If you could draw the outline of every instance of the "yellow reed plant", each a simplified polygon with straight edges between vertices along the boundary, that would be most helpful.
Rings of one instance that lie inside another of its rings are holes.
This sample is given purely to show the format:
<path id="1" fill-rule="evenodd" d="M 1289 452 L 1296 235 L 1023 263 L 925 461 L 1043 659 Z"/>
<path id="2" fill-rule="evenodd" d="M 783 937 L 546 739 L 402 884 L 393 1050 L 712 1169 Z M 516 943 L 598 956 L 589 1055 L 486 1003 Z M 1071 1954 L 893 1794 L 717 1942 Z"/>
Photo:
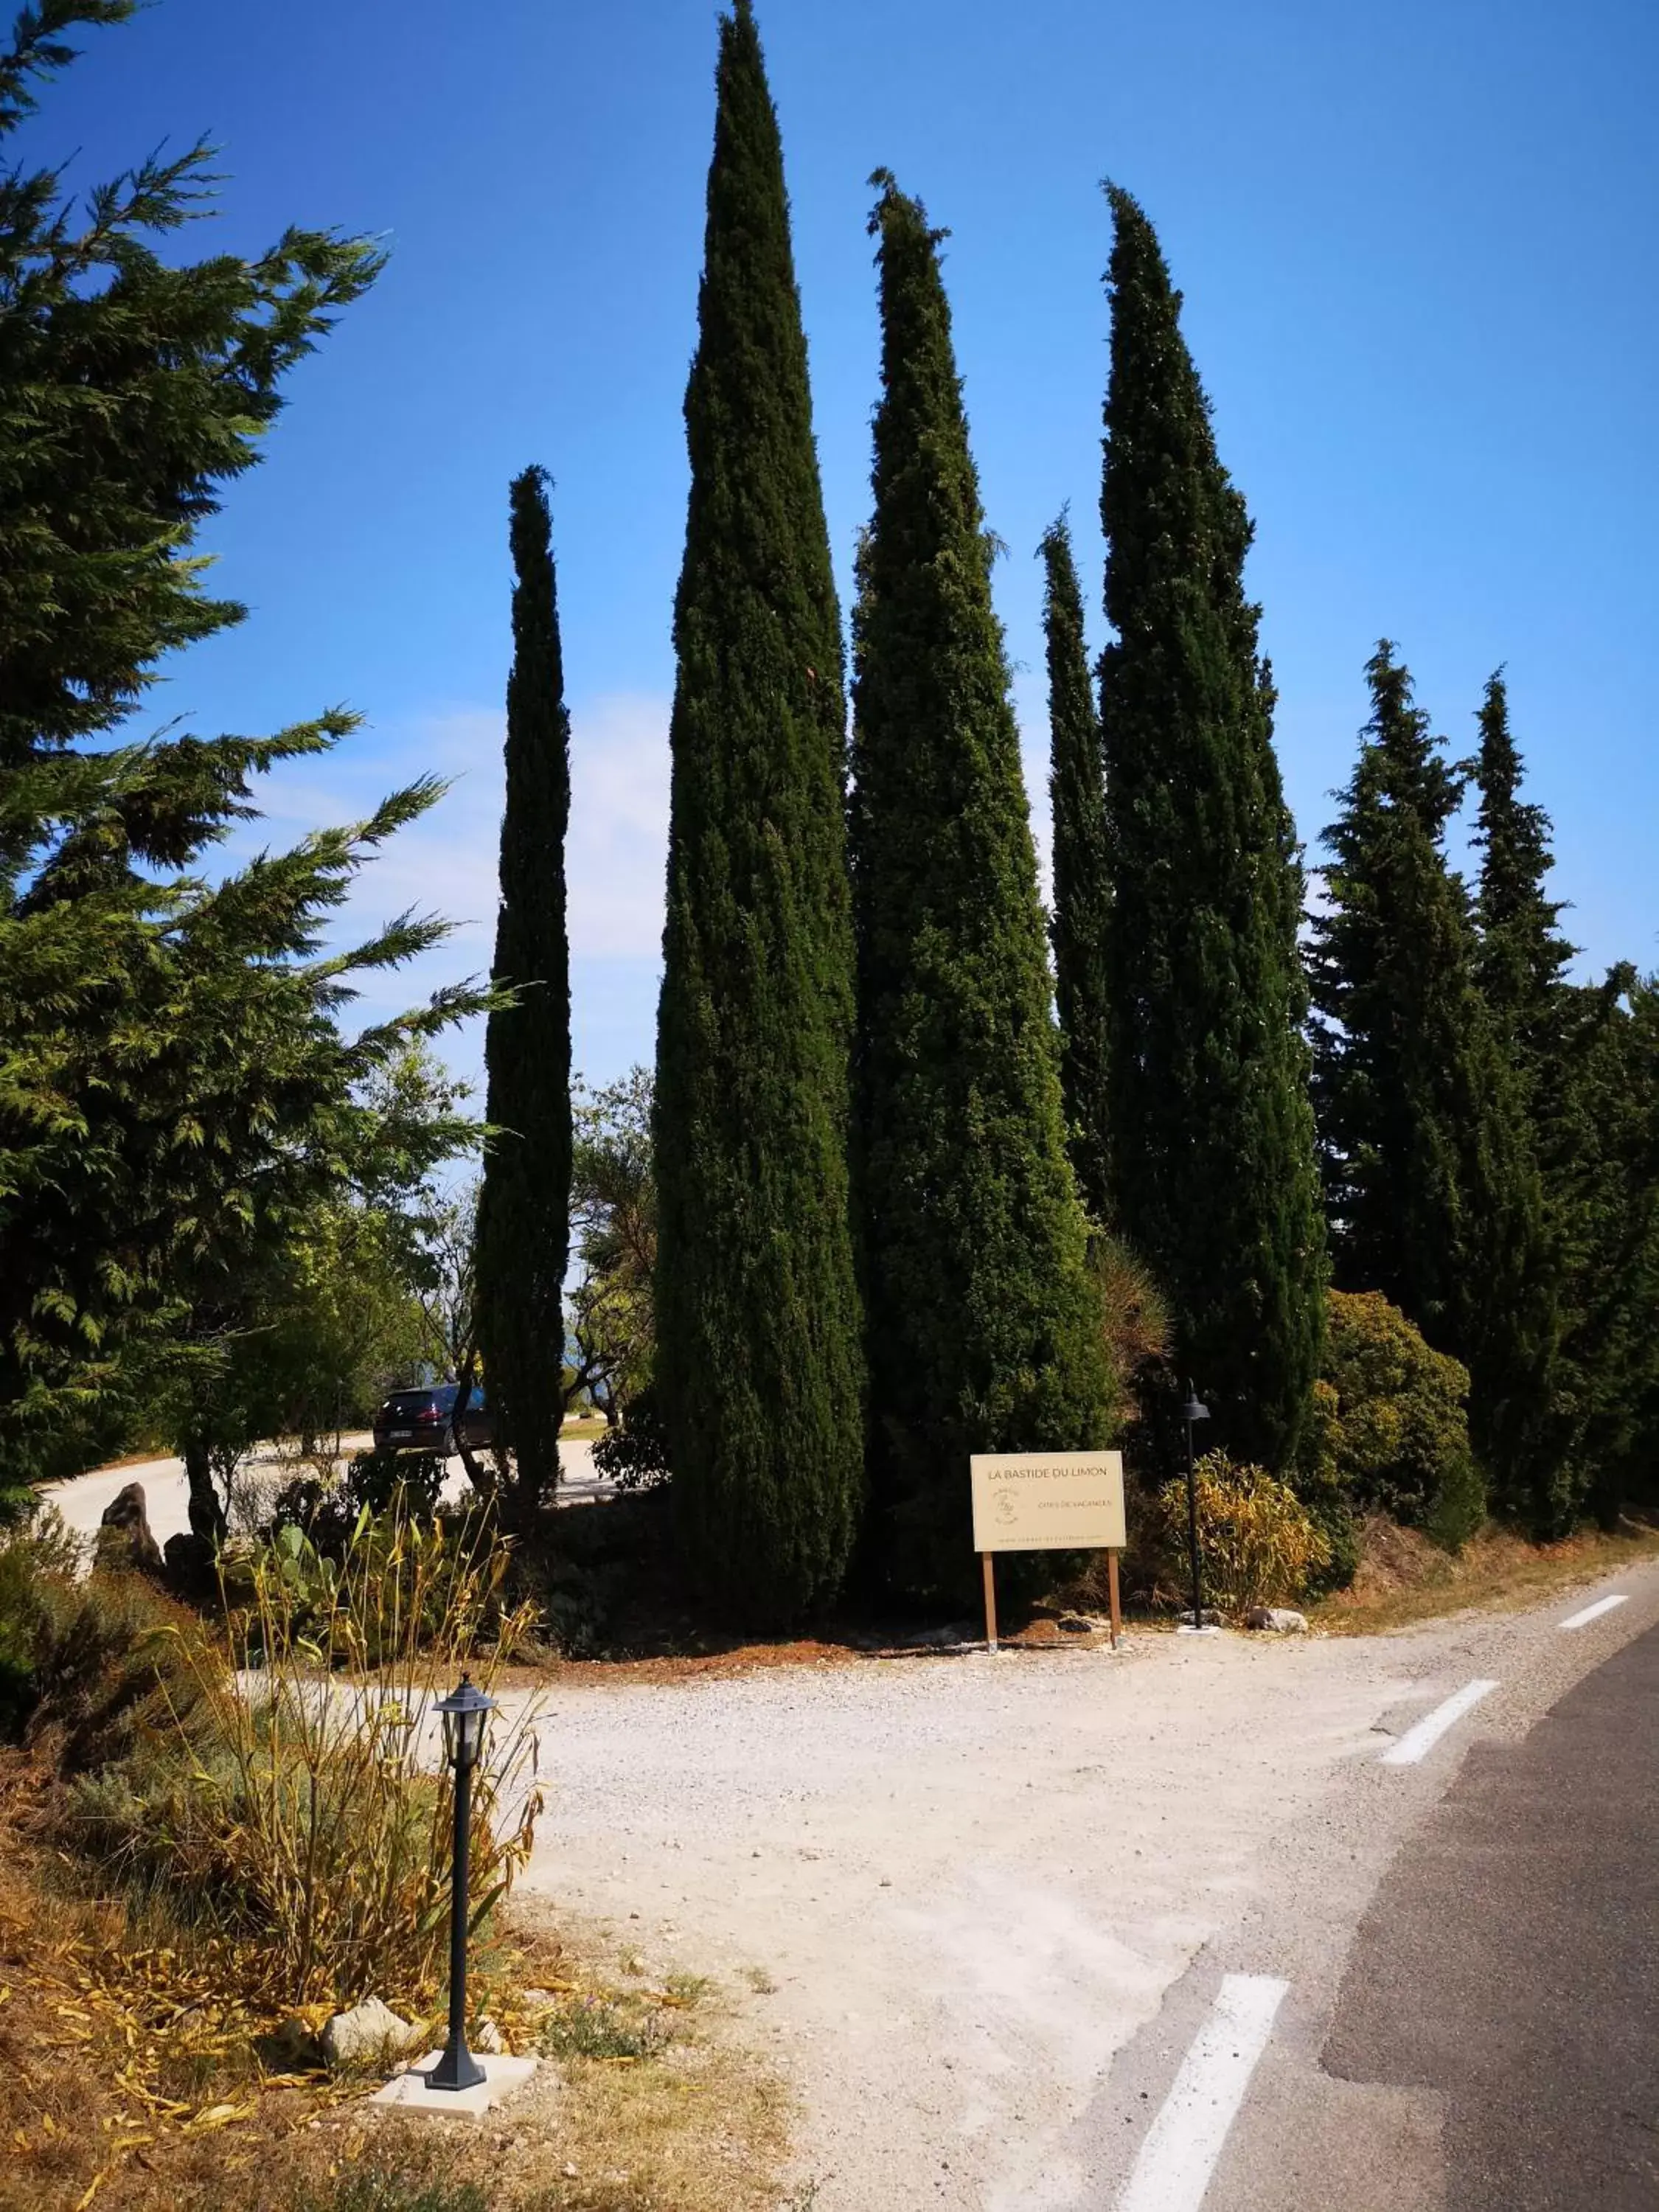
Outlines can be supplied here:
<path id="1" fill-rule="evenodd" d="M 1218 1450 L 1206 1455 L 1195 1465 L 1195 1481 L 1200 1553 L 1206 1595 L 1229 1611 L 1279 1604 L 1302 1595 L 1315 1576 L 1330 1563 L 1330 1544 L 1288 1484 L 1257 1467 L 1237 1465 Z M 1179 1589 L 1187 1540 L 1187 1488 L 1184 1476 L 1165 1485 L 1158 1494 L 1155 1540 L 1174 1586 Z"/>
<path id="2" fill-rule="evenodd" d="M 450 1898 L 453 1805 L 434 1706 L 465 1668 L 489 1692 L 529 1632 L 531 1615 L 501 1604 L 506 1547 L 410 1518 L 396 1509 L 375 1521 L 365 1512 L 337 1560 L 323 1558 L 294 1529 L 241 1561 L 228 1616 L 229 1665 L 202 1674 L 202 1705 L 178 1731 L 181 1759 L 170 1778 L 148 1793 L 149 1835 L 137 1850 L 151 1888 L 186 1889 L 198 1918 L 235 1946 L 243 1975 L 274 2002 L 347 2003 L 372 1993 L 419 2007 L 433 1998 L 442 1974 Z M 487 1919 L 529 1856 L 541 1800 L 534 1709 L 525 1696 L 503 1699 L 473 1783 L 470 1917 L 475 1929 Z"/>

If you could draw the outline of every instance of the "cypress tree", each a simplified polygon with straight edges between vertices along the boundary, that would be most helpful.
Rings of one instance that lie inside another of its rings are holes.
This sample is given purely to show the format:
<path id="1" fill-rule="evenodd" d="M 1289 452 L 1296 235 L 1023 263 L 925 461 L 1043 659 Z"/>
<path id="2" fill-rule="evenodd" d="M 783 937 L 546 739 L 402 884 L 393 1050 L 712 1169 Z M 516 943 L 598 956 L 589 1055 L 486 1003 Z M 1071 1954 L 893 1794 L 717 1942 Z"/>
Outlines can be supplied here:
<path id="1" fill-rule="evenodd" d="M 1483 853 L 1475 907 L 1478 941 L 1475 974 L 1485 1001 L 1504 1041 L 1529 1079 L 1540 1074 L 1560 1008 L 1563 975 L 1575 952 L 1557 926 L 1562 905 L 1546 897 L 1543 879 L 1553 864 L 1547 814 L 1520 798 L 1523 764 L 1509 728 L 1507 688 L 1501 670 L 1491 676 L 1478 718 L 1480 742 L 1473 772 L 1480 797 L 1474 838 Z"/>
<path id="2" fill-rule="evenodd" d="M 1106 959 L 1114 1210 L 1123 1232 L 1150 1264 L 1171 1300 L 1179 1364 L 1204 1386 L 1223 1442 L 1242 1455 L 1283 1466 L 1304 1437 L 1321 1352 L 1326 1271 L 1304 1036 L 1305 994 L 1297 944 L 1304 886 L 1299 856 L 1272 744 L 1272 672 L 1258 652 L 1259 609 L 1246 599 L 1242 575 L 1253 526 L 1216 453 L 1208 404 L 1179 328 L 1180 301 L 1150 222 L 1127 192 L 1108 186 L 1115 228 L 1109 274 L 1113 310 L 1102 507 L 1108 546 L 1104 606 L 1115 635 L 1103 656 L 1100 678 L 1114 914 Z"/>
<path id="3" fill-rule="evenodd" d="M 1080 1195 L 1095 1222 L 1109 1219 L 1106 958 L 1110 908 L 1103 750 L 1087 658 L 1081 595 L 1067 523 L 1063 514 L 1045 534 L 1040 549 L 1046 569 L 1045 623 L 1050 712 L 1054 899 L 1051 933 L 1060 1042 L 1060 1073 L 1070 1154 Z"/>
<path id="4" fill-rule="evenodd" d="M 958 386 L 937 243 L 921 208 L 881 171 L 872 228 L 879 239 L 884 386 L 875 420 L 874 518 L 861 550 L 856 616 L 852 862 L 859 957 L 857 1105 L 878 1557 L 891 1580 L 909 1590 L 960 1592 L 972 1577 L 968 1458 L 975 1450 L 1088 1448 L 1102 1442 L 1108 1414 L 1099 1310 L 1086 1275 L 1086 1229 L 1067 1161 L 1041 905 L 1002 637 L 991 599 L 991 557 Z"/>
<path id="5" fill-rule="evenodd" d="M 778 129 L 749 0 L 721 21 L 714 146 L 708 180 L 700 334 L 685 408 L 692 476 L 684 560 L 677 601 L 670 847 L 654 1124 L 659 1195 L 658 1382 L 687 1560 L 714 1601 L 756 1620 L 781 1622 L 834 1595 L 846 1569 L 862 1491 L 862 1367 L 848 1188 L 847 1138 L 853 962 L 844 829 L 845 726 L 842 644 L 821 495 Z"/>
<path id="6" fill-rule="evenodd" d="M 568 1256 L 572 1139 L 569 996 L 564 852 L 569 809 L 568 733 L 545 471 L 532 465 L 514 480 L 510 495 L 514 653 L 507 693 L 506 793 L 500 853 L 500 894 L 493 981 L 518 994 L 516 1002 L 491 1011 L 486 1032 L 487 1118 L 494 1132 L 486 1153 L 478 1211 L 476 1308 L 478 1340 L 498 1438 L 513 1450 L 515 1515 L 522 1518 L 558 1481 L 564 1340 L 562 1287 Z"/>
<path id="7" fill-rule="evenodd" d="M 1328 832 L 1327 908 L 1313 919 L 1310 963 L 1316 1024 L 1316 1087 L 1337 1278 L 1343 1289 L 1378 1290 L 1472 1371 L 1471 1433 L 1504 1501 L 1545 1522 L 1552 1519 L 1549 1407 L 1556 1327 L 1540 1182 L 1520 1088 L 1474 980 L 1474 948 L 1468 895 L 1444 858 L 1443 835 L 1463 789 L 1413 699 L 1410 678 L 1384 640 L 1366 667 L 1374 707 L 1339 819 Z"/>

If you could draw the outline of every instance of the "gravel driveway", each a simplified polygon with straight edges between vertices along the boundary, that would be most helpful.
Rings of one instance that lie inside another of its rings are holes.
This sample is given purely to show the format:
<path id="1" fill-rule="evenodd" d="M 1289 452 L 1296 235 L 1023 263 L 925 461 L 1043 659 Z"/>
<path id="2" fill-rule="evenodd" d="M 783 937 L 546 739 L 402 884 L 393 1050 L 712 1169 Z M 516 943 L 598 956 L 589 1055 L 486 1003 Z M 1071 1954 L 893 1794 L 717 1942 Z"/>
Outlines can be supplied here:
<path id="1" fill-rule="evenodd" d="M 1373 1638 L 1130 1636 L 1121 1650 L 875 1659 L 661 1685 L 606 1683 L 599 1669 L 538 1695 L 541 1773 L 549 1794 L 526 1886 L 599 1922 L 657 1972 L 671 1966 L 761 1986 L 744 2008 L 801 2092 L 801 2175 L 818 2182 L 817 2212 L 1048 2212 L 1097 2198 L 1091 2108 L 1113 2063 L 1208 1943 L 1232 1940 L 1288 1871 L 1308 1901 L 1356 1888 L 1358 1852 L 1340 1808 L 1392 1733 L 1474 1670 L 1503 1677 L 1520 1713 L 1559 1695 L 1563 1667 L 1589 1663 L 1555 1632 L 1559 1604 L 1526 1614 L 1449 1620 L 1408 1635 Z M 1413 1787 L 1438 1791 L 1462 1752 L 1453 1745 Z M 1633 1571 L 1659 1609 L 1659 1567 Z"/>

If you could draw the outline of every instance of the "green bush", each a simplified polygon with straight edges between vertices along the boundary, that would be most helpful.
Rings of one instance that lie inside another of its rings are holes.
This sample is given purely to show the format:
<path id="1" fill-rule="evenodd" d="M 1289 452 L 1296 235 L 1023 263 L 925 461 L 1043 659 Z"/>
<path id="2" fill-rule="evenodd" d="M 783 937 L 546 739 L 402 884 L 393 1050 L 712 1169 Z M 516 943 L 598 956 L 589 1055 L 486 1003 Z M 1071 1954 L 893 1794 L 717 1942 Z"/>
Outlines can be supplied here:
<path id="1" fill-rule="evenodd" d="M 135 1572 L 102 1569 L 82 1575 L 85 1547 L 53 1515 L 40 1515 L 0 1535 L 0 1729 L 27 1743 L 62 1775 L 92 1774 L 131 1755 L 161 1729 L 172 1736 L 191 1730 L 201 1705 L 201 1677 L 216 1662 L 206 1652 L 199 1622 Z"/>
<path id="2" fill-rule="evenodd" d="M 1480 1526 L 1486 1513 L 1486 1492 L 1470 1446 L 1466 1407 L 1469 1386 L 1468 1371 L 1455 1360 L 1431 1349 L 1412 1323 L 1379 1293 L 1329 1293 L 1322 1389 L 1317 1393 L 1313 1460 L 1316 1482 L 1358 1511 L 1380 1511 L 1455 1551 Z"/>
<path id="3" fill-rule="evenodd" d="M 335 1482 L 313 1474 L 300 1476 L 282 1490 L 275 1500 L 269 1534 L 274 1536 L 285 1528 L 297 1528 L 325 1555 L 339 1559 L 355 1539 L 364 1512 L 374 1522 L 393 1514 L 398 1520 L 428 1526 L 434 1518 L 446 1474 L 446 1462 L 440 1454 L 422 1452 L 398 1453 L 373 1451 L 355 1455 L 343 1478 Z"/>
<path id="4" fill-rule="evenodd" d="M 672 1476 L 654 1389 L 647 1386 L 629 1401 L 620 1426 L 611 1426 L 592 1445 L 593 1465 L 601 1475 L 611 1477 L 622 1492 L 650 1490 L 665 1486 Z"/>
<path id="5" fill-rule="evenodd" d="M 1278 1605 L 1301 1597 L 1330 1565 L 1329 1542 L 1291 1486 L 1257 1467 L 1235 1465 L 1223 1452 L 1206 1453 L 1194 1469 L 1200 1558 L 1206 1598 L 1224 1608 L 1242 1612 L 1253 1607 Z M 1147 1532 L 1160 1568 L 1159 1580 L 1182 1588 L 1187 1573 L 1188 1496 L 1186 1479 L 1171 1480 L 1158 1493 Z"/>

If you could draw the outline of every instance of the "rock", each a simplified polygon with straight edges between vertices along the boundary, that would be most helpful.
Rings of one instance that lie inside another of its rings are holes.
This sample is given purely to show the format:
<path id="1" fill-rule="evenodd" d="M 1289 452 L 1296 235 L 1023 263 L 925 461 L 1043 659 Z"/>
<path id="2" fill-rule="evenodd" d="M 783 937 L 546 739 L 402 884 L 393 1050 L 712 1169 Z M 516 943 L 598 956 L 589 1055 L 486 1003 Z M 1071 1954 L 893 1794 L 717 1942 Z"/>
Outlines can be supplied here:
<path id="1" fill-rule="evenodd" d="M 1285 1633 L 1304 1633 L 1308 1632 L 1309 1624 L 1305 1614 L 1293 1609 L 1258 1606 L 1249 1609 L 1244 1617 L 1244 1624 L 1249 1629 Z"/>
<path id="2" fill-rule="evenodd" d="M 176 1592 L 188 1599 L 211 1595 L 216 1583 L 214 1547 L 204 1539 L 181 1531 L 169 1537 L 163 1550 L 166 1576 Z"/>
<path id="3" fill-rule="evenodd" d="M 505 2044 L 499 2027 L 489 2016 L 480 2019 L 469 2039 L 469 2045 L 475 2052 L 487 2056 L 498 2056 L 505 2053 Z"/>
<path id="4" fill-rule="evenodd" d="M 1063 1633 L 1077 1635 L 1109 1632 L 1110 1623 L 1109 1619 L 1095 1616 L 1073 1614 L 1060 1618 L 1056 1624 L 1057 1630 Z"/>
<path id="5" fill-rule="evenodd" d="M 148 1522 L 146 1496 L 142 1485 L 135 1481 L 124 1486 L 102 1514 L 100 1527 L 113 1533 L 111 1539 L 100 1538 L 100 1553 L 125 1551 L 128 1556 L 121 1562 L 157 1577 L 163 1571 L 163 1555 Z"/>
<path id="6" fill-rule="evenodd" d="M 374 1996 L 358 2005 L 332 2016 L 323 2028 L 321 2040 L 324 2055 L 331 2068 L 370 2066 L 403 2056 L 418 2032 Z"/>

